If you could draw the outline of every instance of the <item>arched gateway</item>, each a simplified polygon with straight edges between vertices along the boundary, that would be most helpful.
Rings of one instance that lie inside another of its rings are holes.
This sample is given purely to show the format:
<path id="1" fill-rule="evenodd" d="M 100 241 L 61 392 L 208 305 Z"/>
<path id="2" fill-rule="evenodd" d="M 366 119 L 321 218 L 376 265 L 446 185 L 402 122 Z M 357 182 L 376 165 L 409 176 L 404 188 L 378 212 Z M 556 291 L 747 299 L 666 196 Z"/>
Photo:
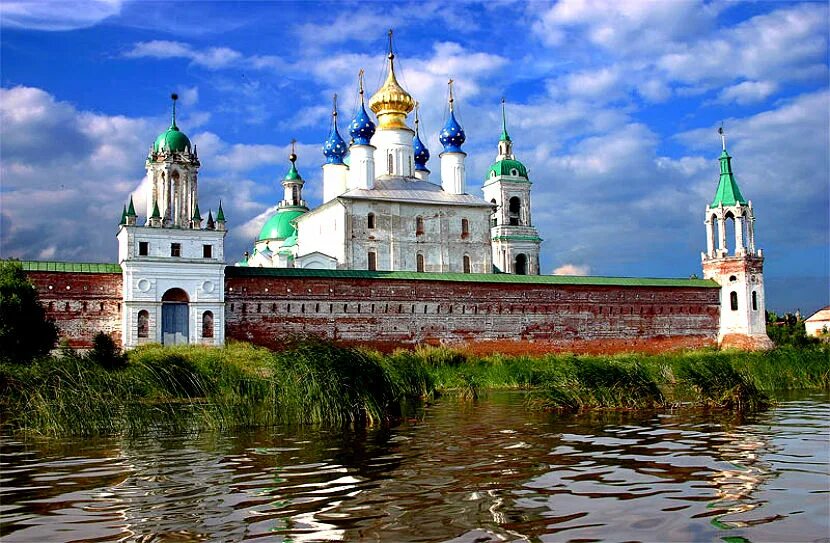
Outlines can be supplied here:
<path id="1" fill-rule="evenodd" d="M 184 290 L 177 288 L 173 288 L 166 291 L 162 298 L 162 345 L 168 345 L 185 344 L 189 343 L 189 324 L 188 320 L 189 314 L 189 299 L 187 294 Z"/>

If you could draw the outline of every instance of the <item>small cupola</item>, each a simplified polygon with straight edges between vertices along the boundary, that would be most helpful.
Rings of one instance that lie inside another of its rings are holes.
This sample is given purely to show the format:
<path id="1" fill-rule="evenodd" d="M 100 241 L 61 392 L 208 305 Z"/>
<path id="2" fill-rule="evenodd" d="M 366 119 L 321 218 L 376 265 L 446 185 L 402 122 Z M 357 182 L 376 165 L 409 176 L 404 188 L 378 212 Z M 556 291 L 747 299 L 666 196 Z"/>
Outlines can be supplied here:
<path id="1" fill-rule="evenodd" d="M 178 99 L 178 95 L 174 93 L 171 95 L 172 101 L 172 113 L 171 126 L 157 137 L 153 145 L 153 153 L 158 154 L 163 154 L 191 152 L 191 143 L 189 139 L 178 127 L 176 123 L 176 102 Z"/>
<path id="2" fill-rule="evenodd" d="M 331 126 L 331 131 L 323 146 L 323 153 L 326 158 L 326 164 L 343 164 L 343 158 L 347 151 L 346 143 L 340 135 L 337 126 L 337 95 L 335 94 L 333 98 L 333 108 Z"/>
<path id="3" fill-rule="evenodd" d="M 349 133 L 354 145 L 369 145 L 372 137 L 375 133 L 376 129 L 375 125 L 366 110 L 365 105 L 363 80 L 364 72 L 361 68 L 359 75 L 359 90 L 360 104 L 356 114 L 349 126 Z"/>
<path id="4" fill-rule="evenodd" d="M 449 116 L 439 136 L 439 140 L 443 146 L 443 152 L 463 152 L 461 147 L 466 140 L 466 136 L 464 131 L 454 114 L 453 80 L 451 79 L 448 84 L 449 86 L 449 98 L 448 102 L 449 112 Z"/>

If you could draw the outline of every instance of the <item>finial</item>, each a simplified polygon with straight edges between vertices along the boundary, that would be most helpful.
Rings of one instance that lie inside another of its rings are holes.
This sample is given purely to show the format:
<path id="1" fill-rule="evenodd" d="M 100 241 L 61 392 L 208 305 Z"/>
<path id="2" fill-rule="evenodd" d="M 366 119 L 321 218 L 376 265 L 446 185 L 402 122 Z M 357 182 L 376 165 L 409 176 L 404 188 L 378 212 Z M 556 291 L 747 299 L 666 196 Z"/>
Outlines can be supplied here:
<path id="1" fill-rule="evenodd" d="M 172 107 L 172 127 L 176 129 L 176 102 L 178 99 L 178 94 L 172 92 L 171 97 L 171 98 L 173 102 Z"/>
<path id="2" fill-rule="evenodd" d="M 723 127 L 723 123 L 722 121 L 720 128 L 718 129 L 718 133 L 720 134 L 722 141 L 722 147 L 723 151 L 726 151 L 726 137 L 725 132 Z"/>
<path id="3" fill-rule="evenodd" d="M 359 92 L 361 103 L 362 104 L 364 100 L 364 87 L 363 82 L 364 74 L 364 70 L 361 68 L 359 71 L 358 77 L 359 81 Z"/>
<path id="4" fill-rule="evenodd" d="M 337 95 L 336 92 L 333 96 L 333 112 L 332 114 L 336 119 L 337 115 Z"/>
<path id="5" fill-rule="evenodd" d="M 449 89 L 449 108 L 451 112 L 455 109 L 453 105 L 454 101 L 453 90 L 453 85 L 454 81 L 453 79 L 449 79 L 448 83 Z"/>
<path id="6" fill-rule="evenodd" d="M 419 120 L 419 103 L 417 100 L 415 103 L 415 121 L 416 133 L 418 132 Z"/>
<path id="7" fill-rule="evenodd" d="M 297 159 L 297 155 L 295 153 L 295 149 L 296 139 L 292 139 L 290 143 L 291 143 L 291 152 L 289 156 L 289 160 L 293 163 L 295 163 Z"/>
<path id="8" fill-rule="evenodd" d="M 388 58 L 393 61 L 394 57 L 392 40 L 393 34 L 393 30 L 390 28 L 388 31 Z"/>

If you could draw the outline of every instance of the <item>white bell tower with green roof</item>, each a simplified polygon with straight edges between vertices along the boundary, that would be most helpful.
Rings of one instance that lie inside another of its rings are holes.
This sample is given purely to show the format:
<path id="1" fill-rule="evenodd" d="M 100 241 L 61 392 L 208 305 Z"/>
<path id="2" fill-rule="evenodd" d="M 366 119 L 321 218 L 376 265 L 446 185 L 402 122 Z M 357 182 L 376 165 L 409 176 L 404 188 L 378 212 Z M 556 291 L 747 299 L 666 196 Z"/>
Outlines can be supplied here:
<path id="1" fill-rule="evenodd" d="M 146 167 L 149 185 L 145 222 L 140 224 L 132 198 L 123 211 L 118 233 L 119 261 L 122 271 L 122 346 L 129 348 L 145 343 L 222 345 L 224 341 L 224 255 L 225 217 L 220 201 L 215 222 L 211 210 L 204 226 L 197 198 L 197 175 L 200 164 L 195 148 L 176 124 L 174 93 L 172 125 L 156 139 L 147 158 Z"/>
<path id="2" fill-rule="evenodd" d="M 720 156 L 720 176 L 716 194 L 712 202 L 706 207 L 705 220 L 707 245 L 706 252 L 701 253 L 704 278 L 714 280 L 721 285 L 720 301 L 721 305 L 718 343 L 722 347 L 732 347 L 748 349 L 767 349 L 773 346 L 766 333 L 765 302 L 763 274 L 763 252 L 755 246 L 754 213 L 751 201 L 746 200 L 739 189 L 732 170 L 731 158 L 726 149 L 726 140 L 723 128 L 719 128 L 722 141 L 722 152 Z M 734 242 L 730 242 L 729 230 L 734 234 Z"/>
<path id="3" fill-rule="evenodd" d="M 515 274 L 540 275 L 539 255 L 541 239 L 536 228 L 532 226 L 530 193 L 532 184 L 528 176 L 527 168 L 515 158 L 512 148 L 512 141 L 507 131 L 506 122 L 505 103 L 503 98 L 502 103 L 502 132 L 498 145 L 498 153 L 495 163 L 490 167 L 483 186 L 484 198 L 493 205 L 493 213 L 491 219 L 491 239 L 493 262 L 494 266 L 498 271 Z"/>

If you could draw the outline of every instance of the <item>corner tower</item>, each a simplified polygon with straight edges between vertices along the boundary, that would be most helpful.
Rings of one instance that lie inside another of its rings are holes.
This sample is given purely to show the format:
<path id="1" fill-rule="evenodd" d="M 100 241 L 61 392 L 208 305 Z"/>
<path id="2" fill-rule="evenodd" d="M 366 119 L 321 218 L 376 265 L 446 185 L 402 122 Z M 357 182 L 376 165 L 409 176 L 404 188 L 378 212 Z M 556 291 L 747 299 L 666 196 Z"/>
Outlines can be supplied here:
<path id="1" fill-rule="evenodd" d="M 731 158 L 727 151 L 724 130 L 719 128 L 722 141 L 722 152 L 720 156 L 720 177 L 715 197 L 707 207 L 705 213 L 707 248 L 701 255 L 704 278 L 714 280 L 721 285 L 720 302 L 721 306 L 718 342 L 720 346 L 755 350 L 768 349 L 773 346 L 766 333 L 764 284 L 763 279 L 763 252 L 755 247 L 754 225 L 755 221 L 752 203 L 744 198 L 732 173 Z M 730 243 L 728 230 L 734 233 L 734 243 Z"/>
<path id="2" fill-rule="evenodd" d="M 531 221 L 531 205 L 530 196 L 531 184 L 526 167 L 513 156 L 512 142 L 506 127 L 505 99 L 502 99 L 502 131 L 498 146 L 498 154 L 494 163 L 489 170 L 483 186 L 484 198 L 490 202 L 493 207 L 493 213 L 491 217 L 491 233 L 493 264 L 499 271 L 508 273 L 536 275 L 540 274 L 539 256 L 541 239 Z"/>
<path id="3" fill-rule="evenodd" d="M 144 225 L 140 225 L 132 199 L 122 219 L 117 236 L 119 247 L 119 262 L 123 273 L 122 344 L 127 349 L 143 343 L 220 345 L 224 343 L 224 258 L 225 216 L 220 202 L 215 222 L 211 211 L 204 229 L 198 203 L 197 176 L 200 164 L 195 148 L 176 124 L 175 109 L 177 95 L 173 94 L 173 112 L 171 126 L 156 139 L 147 158 L 146 167 L 149 187 Z"/>

